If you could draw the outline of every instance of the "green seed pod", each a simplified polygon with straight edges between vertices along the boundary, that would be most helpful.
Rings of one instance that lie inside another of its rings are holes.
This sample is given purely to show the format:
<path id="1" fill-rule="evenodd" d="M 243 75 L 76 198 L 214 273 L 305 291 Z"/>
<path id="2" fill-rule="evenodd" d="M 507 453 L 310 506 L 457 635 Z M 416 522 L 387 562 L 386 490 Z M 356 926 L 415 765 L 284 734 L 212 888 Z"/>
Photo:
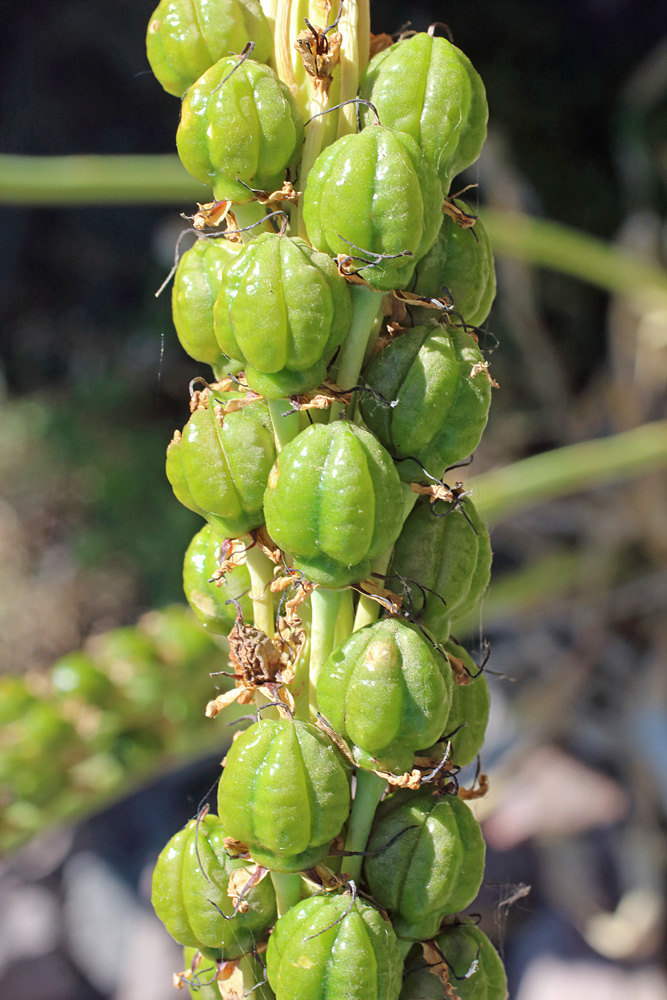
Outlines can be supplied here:
<path id="1" fill-rule="evenodd" d="M 453 510 L 446 516 L 435 517 L 428 498 L 420 498 L 405 523 L 395 547 L 390 573 L 405 578 L 412 602 L 413 612 L 423 626 L 430 630 L 439 642 L 445 642 L 449 636 L 450 624 L 475 611 L 488 585 L 492 556 L 488 531 L 470 499 L 463 500 L 466 518 L 462 510 Z M 390 580 L 389 585 L 397 593 L 405 593 L 400 580 Z M 427 589 L 426 594 L 410 581 L 414 581 Z"/>
<path id="2" fill-rule="evenodd" d="M 469 456 L 478 445 L 487 422 L 491 396 L 491 386 L 482 355 L 473 337 L 468 333 L 455 327 L 431 323 L 414 329 L 391 341 L 372 361 L 365 374 L 366 383 L 395 405 L 391 406 L 369 394 L 363 396 L 360 405 L 364 420 L 392 455 L 398 458 L 414 457 L 425 466 L 432 477 L 439 478 L 447 467 Z M 422 469 L 415 462 L 403 461 L 398 465 L 400 477 L 407 482 L 428 481 Z"/>
<path id="3" fill-rule="evenodd" d="M 219 813 L 225 834 L 247 845 L 255 862 L 278 872 L 296 872 L 320 863 L 326 856 L 331 842 L 340 832 L 349 812 L 349 781 L 345 761 L 330 739 L 317 727 L 300 721 L 280 720 L 261 720 L 242 733 L 229 750 L 218 790 Z"/>
<path id="4" fill-rule="evenodd" d="M 184 971 L 183 980 L 188 983 L 189 992 L 192 1000 L 221 1000 L 220 981 L 215 979 L 218 967 L 216 962 L 206 957 L 195 948 L 185 948 L 183 953 Z M 254 975 L 255 981 L 262 984 L 251 988 L 253 993 L 245 993 L 255 1000 L 275 1000 L 275 996 L 268 983 L 264 982 L 265 975 L 261 965 L 252 955 L 245 955 L 244 964 L 249 965 Z"/>
<path id="5" fill-rule="evenodd" d="M 294 98 L 288 88 L 269 67 L 250 59 L 241 62 L 235 57 L 222 59 L 209 69 L 189 90 L 184 100 L 177 136 L 178 153 L 186 169 L 198 180 L 212 185 L 215 199 L 246 203 L 254 197 L 246 186 L 272 191 L 282 186 L 287 168 L 295 164 L 303 141 L 303 122 Z"/>
<path id="6" fill-rule="evenodd" d="M 226 604 L 231 598 L 238 599 L 245 621 L 252 621 L 253 613 L 252 601 L 247 593 L 251 586 L 250 576 L 245 565 L 237 567 L 225 574 L 218 584 L 209 582 L 219 568 L 220 538 L 208 524 L 194 536 L 186 552 L 183 569 L 184 592 L 189 604 L 202 627 L 213 633 L 227 635 L 234 625 L 236 618 L 236 608 L 234 604 Z"/>
<path id="7" fill-rule="evenodd" d="M 469 808 L 458 796 L 432 794 L 423 790 L 418 792 L 394 793 L 380 808 L 368 850 L 379 854 L 365 859 L 364 872 L 371 892 L 380 905 L 392 914 L 392 923 L 398 936 L 410 940 L 423 940 L 435 936 L 444 917 L 461 911 L 473 901 L 479 891 L 484 871 L 485 846 L 480 827 Z"/>
<path id="8" fill-rule="evenodd" d="M 364 579 L 370 573 L 370 560 L 391 548 L 401 528 L 403 502 L 399 479 L 390 456 L 368 431 L 346 421 L 337 421 L 329 425 L 313 424 L 282 449 L 270 477 L 264 500 L 267 530 L 279 546 L 293 558 L 294 566 L 315 583 L 336 588 Z"/>
<path id="9" fill-rule="evenodd" d="M 442 189 L 434 167 L 428 161 L 415 141 L 403 132 L 376 125 L 357 133 L 340 138 L 320 154 L 309 174 L 303 198 L 303 215 L 310 242 L 318 249 L 333 256 L 344 254 L 354 257 L 353 265 L 367 282 L 380 291 L 403 288 L 409 283 L 417 263 L 427 252 L 434 242 L 442 221 Z M 410 252 L 412 256 L 390 257 Z M 357 258 L 367 261 L 373 266 L 364 265 Z"/>
<path id="10" fill-rule="evenodd" d="M 349 744 L 356 762 L 363 767 L 401 774 L 412 769 L 415 751 L 432 741 L 431 734 L 441 735 L 451 707 L 453 683 L 452 673 L 447 663 L 416 630 L 395 619 L 386 619 L 354 632 L 326 661 L 318 678 L 317 697 L 319 710 L 339 735 Z"/>
<path id="11" fill-rule="evenodd" d="M 350 897 L 346 894 L 314 896 L 297 904 L 279 919 L 270 938 L 267 953 L 267 975 L 278 1000 L 312 999 L 341 1000 L 397 1000 L 402 982 L 402 961 L 393 929 L 377 910 L 357 898 L 350 908 Z"/>
<path id="12" fill-rule="evenodd" d="M 455 309 L 470 326 L 478 327 L 487 319 L 496 293 L 496 279 L 493 254 L 490 241 L 482 222 L 478 218 L 473 227 L 463 227 L 446 215 L 435 243 L 419 264 L 416 283 L 410 288 L 413 292 L 428 298 L 439 298 L 446 292 L 450 293 Z M 424 323 L 434 315 L 430 308 L 410 308 L 416 323 Z M 470 208 L 462 201 L 457 199 L 454 204 L 467 214 L 471 214 Z"/>
<path id="13" fill-rule="evenodd" d="M 472 924 L 461 923 L 444 928 L 434 941 L 446 960 L 450 972 L 449 977 L 460 1000 L 505 1000 L 508 994 L 506 973 L 500 956 L 485 933 Z"/>
<path id="14" fill-rule="evenodd" d="M 273 48 L 271 30 L 259 2 L 255 0 L 161 0 L 150 19 L 146 39 L 147 56 L 153 72 L 160 83 L 167 92 L 179 97 L 207 70 L 222 57 L 241 52 L 249 41 L 255 42 L 253 56 L 259 62 L 268 61 Z"/>
<path id="15" fill-rule="evenodd" d="M 80 652 L 72 652 L 62 657 L 51 666 L 50 676 L 52 685 L 57 697 L 66 698 L 75 698 L 79 701 L 107 709 L 113 701 L 117 701 L 112 682 L 93 662 L 88 656 Z"/>
<path id="16" fill-rule="evenodd" d="M 444 730 L 444 735 L 454 734 L 449 738 L 452 747 L 451 760 L 462 768 L 475 760 L 483 745 L 489 717 L 490 701 L 488 684 L 483 674 L 479 673 L 479 668 L 467 651 L 450 639 L 444 644 L 448 655 L 461 661 L 470 678 L 469 683 L 463 684 L 454 683 L 451 708 Z M 441 752 L 434 755 L 442 758 L 445 749 L 443 745 Z"/>
<path id="17" fill-rule="evenodd" d="M 172 309 L 174 325 L 180 342 L 185 351 L 196 360 L 209 364 L 219 376 L 230 371 L 233 375 L 242 370 L 242 366 L 226 357 L 221 351 L 214 334 L 213 307 L 221 284 L 224 265 L 237 256 L 239 246 L 224 239 L 205 239 L 201 238 L 182 255 L 174 279 L 172 298 Z"/>
<path id="18" fill-rule="evenodd" d="M 442 982 L 425 963 L 422 949 L 420 945 L 414 945 L 405 960 L 405 966 L 403 986 L 398 1000 L 445 1000 L 444 986 Z"/>
<path id="19" fill-rule="evenodd" d="M 222 537 L 238 537 L 263 523 L 262 496 L 275 456 L 275 448 L 267 405 L 260 401 L 219 418 L 218 400 L 223 403 L 239 394 L 206 392 L 202 397 L 202 404 L 192 415 L 181 434 L 177 431 L 167 450 L 166 472 L 177 499 L 187 507 L 203 516 Z"/>
<path id="20" fill-rule="evenodd" d="M 219 817 L 209 814 L 190 822 L 170 840 L 159 856 L 152 879 L 152 901 L 155 912 L 173 938 L 181 944 L 196 948 L 208 957 L 228 960 L 237 959 L 255 947 L 268 933 L 277 916 L 274 890 L 270 879 L 266 878 L 249 890 L 244 898 L 248 905 L 247 911 L 233 915 L 234 905 L 228 889 L 232 873 L 240 869 L 250 870 L 244 862 L 230 859 L 224 849 L 224 835 Z"/>
<path id="21" fill-rule="evenodd" d="M 348 331 L 351 319 L 351 302 L 347 283 L 330 257 L 315 250 L 302 239 L 266 233 L 252 240 L 226 268 L 214 310 L 215 332 L 220 349 L 243 364 L 248 385 L 263 395 L 277 398 L 311 390 L 320 385 L 326 376 L 326 366 Z"/>
<path id="22" fill-rule="evenodd" d="M 397 43 L 376 55 L 369 63 L 361 79 L 359 95 L 373 103 L 383 124 L 407 133 L 416 140 L 437 169 L 444 192 L 448 192 L 452 178 L 478 159 L 486 134 L 488 110 L 484 85 L 468 58 L 448 40 L 425 33 L 418 33 Z M 368 127 L 372 127 L 371 110 L 360 106 L 361 121 Z M 415 95 L 424 95 L 420 101 Z"/>

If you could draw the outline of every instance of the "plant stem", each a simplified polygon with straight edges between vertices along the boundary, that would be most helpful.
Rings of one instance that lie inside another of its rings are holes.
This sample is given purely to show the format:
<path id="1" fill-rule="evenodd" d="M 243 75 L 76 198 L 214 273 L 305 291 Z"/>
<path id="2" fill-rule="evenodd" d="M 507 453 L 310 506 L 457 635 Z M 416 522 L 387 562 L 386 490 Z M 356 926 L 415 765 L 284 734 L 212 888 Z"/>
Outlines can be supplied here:
<path id="1" fill-rule="evenodd" d="M 335 376 L 339 386 L 344 389 L 350 389 L 357 384 L 362 366 L 367 344 L 381 305 L 382 294 L 364 286 L 354 285 L 350 287 L 353 309 L 350 330 L 342 346 Z M 337 419 L 343 406 L 337 402 L 331 408 L 330 421 Z"/>
<path id="2" fill-rule="evenodd" d="M 278 915 L 281 916 L 301 899 L 302 883 L 300 874 L 289 874 L 272 871 L 270 876 L 275 890 L 278 911 Z"/>
<path id="3" fill-rule="evenodd" d="M 517 213 L 486 208 L 480 214 L 495 252 L 521 260 L 536 266 L 545 267 L 568 274 L 614 293 L 624 293 L 633 296 L 652 287 L 667 292 L 667 273 L 659 267 L 645 262 L 634 255 L 588 235 L 560 224 Z"/>
<path id="4" fill-rule="evenodd" d="M 413 946 L 416 942 L 405 940 L 398 938 L 397 941 L 398 948 L 402 958 L 405 959 Z"/>
<path id="5" fill-rule="evenodd" d="M 275 631 L 273 596 L 269 588 L 273 578 L 273 564 L 257 545 L 254 545 L 246 551 L 246 564 L 249 572 L 251 583 L 251 598 L 253 602 L 253 614 L 255 627 L 262 630 L 269 638 L 273 639 Z"/>
<path id="6" fill-rule="evenodd" d="M 535 504 L 667 467 L 667 421 L 660 421 L 606 438 L 579 443 L 527 458 L 508 466 L 482 474 L 470 483 L 475 492 L 475 503 L 489 521 L 496 522 Z"/>
<path id="7" fill-rule="evenodd" d="M 341 49 L 340 78 L 340 102 L 352 99 L 357 95 L 360 77 L 369 60 L 370 36 L 370 7 L 369 0 L 345 0 L 338 26 L 343 38 Z M 356 131 L 356 105 L 350 104 L 340 109 L 337 138 Z"/>
<path id="8" fill-rule="evenodd" d="M 299 412 L 291 410 L 290 401 L 284 398 L 280 399 L 267 399 L 268 407 L 273 427 L 276 446 L 278 452 L 298 434 L 300 429 Z"/>
<path id="9" fill-rule="evenodd" d="M 364 851 L 366 847 L 375 812 L 387 783 L 374 772 L 358 768 L 356 772 L 356 789 L 348 824 L 345 845 L 345 851 Z M 361 855 L 343 859 L 343 868 L 352 880 L 358 883 L 363 860 Z"/>
<path id="10" fill-rule="evenodd" d="M 348 589 L 343 592 L 343 594 L 337 618 L 334 639 L 334 650 L 347 639 L 354 630 L 354 618 L 352 590 Z"/>
<path id="11" fill-rule="evenodd" d="M 334 647 L 334 640 L 338 611 L 344 591 L 340 590 L 329 590 L 319 586 L 311 595 L 312 623 L 309 677 L 310 691 L 310 697 L 309 701 L 311 721 L 315 720 L 317 716 L 316 686 L 321 668 Z"/>
<path id="12" fill-rule="evenodd" d="M 233 204 L 232 209 L 238 225 L 239 231 L 260 221 L 266 214 L 265 208 L 256 201 L 252 201 L 245 204 Z M 240 234 L 243 243 L 246 244 L 255 237 L 259 235 L 263 232 L 270 231 L 270 222 L 263 226 L 255 224 L 254 228 Z"/>

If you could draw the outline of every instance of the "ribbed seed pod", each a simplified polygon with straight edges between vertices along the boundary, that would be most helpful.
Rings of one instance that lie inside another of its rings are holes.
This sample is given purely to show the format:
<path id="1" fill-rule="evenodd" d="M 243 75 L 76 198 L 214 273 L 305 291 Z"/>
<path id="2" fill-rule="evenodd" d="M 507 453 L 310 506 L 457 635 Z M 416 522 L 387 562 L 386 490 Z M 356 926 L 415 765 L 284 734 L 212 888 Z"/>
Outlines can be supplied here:
<path id="1" fill-rule="evenodd" d="M 431 734 L 441 735 L 451 706 L 453 684 L 451 670 L 446 662 L 418 632 L 397 619 L 385 619 L 353 633 L 326 661 L 318 678 L 317 697 L 319 710 L 338 734 L 349 744 L 356 762 L 364 768 L 385 770 L 400 774 L 412 769 L 415 751 L 432 741 Z"/>
<path id="2" fill-rule="evenodd" d="M 402 961 L 392 926 L 376 909 L 357 899 L 351 907 L 348 894 L 315 896 L 297 904 L 279 919 L 269 941 L 267 952 L 267 974 L 278 1000 L 312 997 L 321 1000 L 397 1000 L 402 982 Z"/>
<path id="3" fill-rule="evenodd" d="M 496 950 L 486 934 L 473 924 L 461 923 L 446 927 L 435 939 L 435 943 L 446 961 L 450 980 L 460 1000 L 507 1000 L 507 979 L 502 961 Z"/>
<path id="4" fill-rule="evenodd" d="M 365 422 L 394 457 L 403 459 L 413 457 L 423 464 L 433 478 L 439 479 L 447 467 L 467 457 L 478 445 L 487 422 L 491 398 L 491 386 L 478 345 L 470 334 L 455 327 L 431 323 L 415 328 L 390 342 L 372 361 L 365 374 L 366 383 L 381 394 L 392 406 L 370 394 L 363 394 L 360 406 Z M 428 482 L 419 464 L 402 460 L 398 465 L 400 477 L 407 482 Z"/>
<path id="5" fill-rule="evenodd" d="M 407 134 L 374 124 L 360 133 L 341 137 L 320 154 L 309 174 L 303 198 L 303 215 L 310 242 L 318 249 L 334 256 L 342 254 L 355 258 L 352 265 L 368 283 L 378 290 L 405 288 L 413 275 L 415 266 L 434 243 L 442 220 L 442 189 L 434 167 L 428 161 L 415 141 Z M 400 255 L 408 251 L 413 256 L 382 259 L 381 255 Z"/>
<path id="6" fill-rule="evenodd" d="M 371 892 L 379 904 L 390 912 L 397 936 L 410 940 L 423 940 L 435 936 L 444 917 L 461 911 L 473 901 L 479 891 L 484 871 L 485 847 L 480 827 L 469 808 L 458 796 L 432 794 L 423 790 L 418 792 L 396 792 L 380 807 L 368 850 L 378 854 L 365 858 L 364 872 Z"/>
<path id="7" fill-rule="evenodd" d="M 330 257 L 315 250 L 302 239 L 273 234 L 263 234 L 247 244 L 225 270 L 214 312 L 216 337 L 221 351 L 242 363 L 249 386 L 264 396 L 277 398 L 314 389 L 324 381 L 327 364 L 348 332 L 351 316 L 351 302 L 346 280 L 339 273 Z"/>
<path id="8" fill-rule="evenodd" d="M 439 642 L 447 641 L 451 623 L 475 611 L 488 585 L 492 556 L 488 531 L 470 499 L 463 501 L 468 521 L 461 510 L 453 510 L 445 516 L 434 516 L 428 498 L 420 498 L 405 523 L 395 547 L 390 572 L 396 577 L 404 577 L 405 583 L 390 577 L 388 584 L 396 593 L 403 594 L 406 585 L 410 594 L 413 612 L 421 624 L 430 630 Z M 440 513 L 444 504 L 438 504 L 435 510 Z M 416 583 L 427 589 L 425 594 Z"/>
<path id="9" fill-rule="evenodd" d="M 296 872 L 320 863 L 326 856 L 330 843 L 340 832 L 349 812 L 349 780 L 345 760 L 330 739 L 317 727 L 300 721 L 278 720 L 262 720 L 246 729 L 234 742 L 228 753 L 218 791 L 218 809 L 225 834 L 247 845 L 255 862 L 278 872 Z"/>
<path id="10" fill-rule="evenodd" d="M 479 218 L 472 227 L 463 227 L 449 216 L 445 216 L 437 239 L 420 263 L 417 272 L 417 279 L 410 289 L 414 293 L 430 298 L 439 298 L 444 294 L 450 293 L 454 308 L 469 325 L 478 327 L 487 319 L 496 293 L 496 278 L 492 248 L 485 227 Z M 411 306 L 410 311 L 416 324 L 423 323 L 434 316 L 432 309 Z M 459 198 L 453 203 L 464 213 L 471 215 L 471 209 Z"/>
<path id="11" fill-rule="evenodd" d="M 182 255 L 175 275 L 172 296 L 172 311 L 174 324 L 180 342 L 184 350 L 196 360 L 209 364 L 219 376 L 231 371 L 233 375 L 242 369 L 241 365 L 231 360 L 222 353 L 215 336 L 214 328 L 213 307 L 221 285 L 223 268 L 238 254 L 239 245 L 224 239 L 205 239 L 201 238 Z"/>
<path id="12" fill-rule="evenodd" d="M 419 144 L 438 171 L 444 193 L 448 192 L 452 178 L 478 159 L 486 134 L 488 110 L 484 85 L 467 56 L 446 39 L 421 32 L 405 39 L 376 55 L 368 65 L 362 77 L 359 95 L 373 103 L 383 124 L 410 134 Z M 362 106 L 360 110 L 361 119 L 368 129 L 372 127 L 372 111 Z"/>
<path id="13" fill-rule="evenodd" d="M 454 683 L 453 688 L 452 703 L 443 734 L 450 740 L 452 748 L 451 757 L 452 761 L 461 767 L 468 765 L 478 756 L 484 742 L 489 717 L 490 699 L 488 684 L 483 674 L 479 673 L 479 668 L 467 651 L 450 639 L 444 645 L 449 656 L 458 658 L 469 675 L 469 682 L 464 684 Z"/>
<path id="14" fill-rule="evenodd" d="M 303 141 L 303 121 L 291 92 L 269 67 L 249 59 L 242 61 L 232 57 L 222 59 L 209 69 L 188 91 L 183 103 L 180 123 L 177 133 L 177 149 L 184 166 L 197 179 L 212 186 L 215 198 L 245 203 L 254 197 L 246 185 L 271 192 L 282 186 L 287 168 L 295 164 Z"/>
<path id="15" fill-rule="evenodd" d="M 249 879 L 252 872 L 244 862 L 231 860 L 225 852 L 223 834 L 219 817 L 209 814 L 190 822 L 170 840 L 159 856 L 152 879 L 152 902 L 156 913 L 172 937 L 181 944 L 196 948 L 209 957 L 230 960 L 238 958 L 251 950 L 265 938 L 277 915 L 274 890 L 270 879 L 264 878 L 243 897 L 249 908 L 233 916 L 234 904 L 228 889 L 233 872 L 245 871 Z M 245 884 L 241 877 L 240 886 Z"/>
<path id="16" fill-rule="evenodd" d="M 150 19 L 146 39 L 147 56 L 153 73 L 167 92 L 179 97 L 207 70 L 222 57 L 241 52 L 249 40 L 254 42 L 253 58 L 264 63 L 272 53 L 273 43 L 270 27 L 258 0 L 161 0 Z"/>
<path id="17" fill-rule="evenodd" d="M 167 450 L 166 472 L 177 499 L 187 507 L 203 516 L 222 537 L 237 537 L 263 524 L 262 497 L 275 455 L 275 448 L 267 406 L 262 402 L 255 402 L 224 416 L 220 415 L 219 405 L 239 395 L 208 390 L 202 397 L 202 403 L 191 416 L 182 433 L 177 432 Z"/>
<path id="18" fill-rule="evenodd" d="M 194 536 L 186 552 L 183 568 L 184 593 L 194 613 L 201 625 L 211 633 L 227 635 L 235 623 L 237 610 L 231 599 L 238 599 L 245 622 L 251 622 L 253 614 L 252 599 L 247 595 L 252 583 L 245 564 L 230 570 L 217 582 L 211 583 L 211 579 L 220 566 L 219 558 L 221 545 L 221 539 L 208 524 Z"/>
<path id="19" fill-rule="evenodd" d="M 293 560 L 295 567 L 316 583 L 335 588 L 364 579 L 370 573 L 370 560 L 386 552 L 393 544 L 400 530 L 402 518 L 402 494 L 399 479 L 390 457 L 369 431 L 346 421 L 338 421 L 329 425 L 314 424 L 293 439 L 280 453 L 270 477 L 264 500 L 267 529 L 274 540 Z"/>

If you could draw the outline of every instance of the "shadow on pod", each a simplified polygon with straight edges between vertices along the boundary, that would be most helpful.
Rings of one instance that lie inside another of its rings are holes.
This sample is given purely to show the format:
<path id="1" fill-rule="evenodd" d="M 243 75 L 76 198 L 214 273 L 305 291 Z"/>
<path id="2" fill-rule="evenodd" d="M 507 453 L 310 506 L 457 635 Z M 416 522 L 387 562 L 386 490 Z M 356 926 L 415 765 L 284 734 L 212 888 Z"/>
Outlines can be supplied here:
<path id="1" fill-rule="evenodd" d="M 418 460 L 434 478 L 438 479 L 447 467 L 464 459 L 476 449 L 486 425 L 491 399 L 491 385 L 478 344 L 469 333 L 450 325 L 446 326 L 434 322 L 413 329 L 390 342 L 372 361 L 365 373 L 366 384 L 381 393 L 381 398 L 363 393 L 360 405 L 365 422 L 395 458 Z M 399 474 L 404 482 L 425 482 L 427 478 L 417 462 L 401 461 L 398 465 Z M 383 400 L 392 401 L 390 407 Z"/>
<path id="2" fill-rule="evenodd" d="M 445 993 L 441 975 L 446 978 L 460 1000 L 506 1000 L 508 995 L 506 974 L 500 956 L 485 933 L 476 926 L 468 923 L 456 923 L 444 928 L 434 941 L 428 942 L 430 968 L 425 965 L 425 959 L 420 946 L 413 947 L 406 961 L 403 987 L 399 1000 L 443 1000 Z"/>
<path id="3" fill-rule="evenodd" d="M 436 934 L 444 917 L 461 911 L 474 900 L 479 890 L 484 872 L 485 846 L 480 827 L 469 808 L 459 797 L 422 790 L 418 792 L 396 792 L 380 806 L 368 850 L 378 854 L 365 859 L 364 872 L 369 889 L 379 904 L 390 912 L 397 936 L 410 940 L 423 940 Z"/>
<path id="4" fill-rule="evenodd" d="M 373 907 L 356 898 L 352 903 L 350 894 L 313 896 L 297 904 L 279 919 L 270 938 L 267 953 L 267 969 L 269 981 L 276 994 L 276 1000 L 294 1000 L 298 997 L 326 997 L 332 1000 L 397 1000 L 401 988 L 403 963 L 391 924 Z"/>
<path id="5" fill-rule="evenodd" d="M 221 1000 L 220 981 L 216 977 L 221 973 L 219 964 L 203 955 L 194 948 L 185 948 L 183 954 L 184 972 L 179 975 L 180 984 L 187 983 L 191 1000 Z M 247 955 L 240 964 L 244 975 L 243 985 L 245 996 L 250 996 L 255 1000 L 275 1000 L 275 996 L 265 979 L 265 975 L 261 965 L 252 955 Z"/>
<path id="6" fill-rule="evenodd" d="M 450 710 L 441 739 L 424 754 L 440 761 L 445 754 L 447 741 L 451 743 L 451 751 L 450 758 L 452 762 L 462 768 L 473 762 L 482 749 L 488 723 L 490 704 L 488 683 L 469 653 L 461 646 L 450 639 L 443 645 L 450 658 L 455 658 L 459 661 L 464 672 L 463 677 L 468 676 L 467 683 L 454 683 Z"/>
<path id="7" fill-rule="evenodd" d="M 412 606 L 412 614 L 442 643 L 449 637 L 450 625 L 477 608 L 489 583 L 492 555 L 488 531 L 470 499 L 464 501 L 468 521 L 461 510 L 453 510 L 446 516 L 435 517 L 428 498 L 420 498 L 406 521 L 394 550 L 388 584 L 396 593 L 405 594 L 407 588 Z M 436 514 L 444 504 L 437 503 Z"/>

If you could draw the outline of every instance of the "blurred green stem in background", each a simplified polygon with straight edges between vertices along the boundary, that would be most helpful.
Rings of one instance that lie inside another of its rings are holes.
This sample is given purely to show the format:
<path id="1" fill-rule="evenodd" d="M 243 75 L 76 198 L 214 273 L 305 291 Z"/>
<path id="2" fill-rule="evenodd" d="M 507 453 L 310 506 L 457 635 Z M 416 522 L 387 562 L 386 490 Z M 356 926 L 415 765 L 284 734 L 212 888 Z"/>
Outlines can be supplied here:
<path id="1" fill-rule="evenodd" d="M 162 204 L 211 200 L 211 192 L 187 174 L 176 155 L 89 155 L 48 157 L 0 155 L 0 203 L 36 207 L 96 204 Z M 496 253 L 569 274 L 613 293 L 635 294 L 649 288 L 667 292 L 667 274 L 660 268 L 588 235 L 559 224 L 511 212 L 487 208 L 480 213 Z"/>
<path id="2" fill-rule="evenodd" d="M 524 459 L 505 467 L 482 474 L 468 484 L 474 489 L 476 505 L 490 523 L 495 523 L 523 509 L 566 495 L 587 490 L 661 469 L 667 466 L 667 421 L 659 421 L 605 438 L 570 445 Z"/>

